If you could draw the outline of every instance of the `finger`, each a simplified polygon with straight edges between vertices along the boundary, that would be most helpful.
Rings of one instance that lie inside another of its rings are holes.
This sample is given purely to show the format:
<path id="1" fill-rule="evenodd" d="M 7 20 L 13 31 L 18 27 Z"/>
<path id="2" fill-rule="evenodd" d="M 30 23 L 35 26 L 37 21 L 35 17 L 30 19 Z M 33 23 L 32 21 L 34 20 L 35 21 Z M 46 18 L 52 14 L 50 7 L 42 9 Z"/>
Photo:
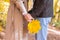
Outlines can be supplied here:
<path id="1" fill-rule="evenodd" d="M 33 20 L 28 20 L 26 21 L 31 22 Z"/>

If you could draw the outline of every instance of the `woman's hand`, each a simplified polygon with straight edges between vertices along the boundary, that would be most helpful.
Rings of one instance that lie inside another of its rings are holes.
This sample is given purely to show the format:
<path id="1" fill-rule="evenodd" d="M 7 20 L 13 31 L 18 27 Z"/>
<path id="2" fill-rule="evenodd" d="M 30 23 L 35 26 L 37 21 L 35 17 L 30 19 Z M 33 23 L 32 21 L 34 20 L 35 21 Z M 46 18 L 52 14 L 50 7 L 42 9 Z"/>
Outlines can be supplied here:
<path id="1" fill-rule="evenodd" d="M 28 13 L 24 15 L 25 19 L 29 22 L 31 22 L 34 18 Z"/>

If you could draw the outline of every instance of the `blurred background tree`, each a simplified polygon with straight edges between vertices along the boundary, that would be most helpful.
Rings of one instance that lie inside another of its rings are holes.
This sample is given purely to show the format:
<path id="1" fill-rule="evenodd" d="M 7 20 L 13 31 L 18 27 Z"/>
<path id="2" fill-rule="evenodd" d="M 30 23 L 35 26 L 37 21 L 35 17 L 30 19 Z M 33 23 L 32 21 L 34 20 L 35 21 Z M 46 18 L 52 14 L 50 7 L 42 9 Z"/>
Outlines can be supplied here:
<path id="1" fill-rule="evenodd" d="M 53 2 L 54 6 L 53 4 L 54 13 L 54 17 L 52 18 L 51 25 L 55 27 L 60 29 L 60 0 L 54 0 L 54 4 Z"/>
<path id="2" fill-rule="evenodd" d="M 6 23 L 7 13 L 9 5 L 9 0 L 0 0 L 0 32 L 4 30 L 2 29 L 5 29 Z"/>

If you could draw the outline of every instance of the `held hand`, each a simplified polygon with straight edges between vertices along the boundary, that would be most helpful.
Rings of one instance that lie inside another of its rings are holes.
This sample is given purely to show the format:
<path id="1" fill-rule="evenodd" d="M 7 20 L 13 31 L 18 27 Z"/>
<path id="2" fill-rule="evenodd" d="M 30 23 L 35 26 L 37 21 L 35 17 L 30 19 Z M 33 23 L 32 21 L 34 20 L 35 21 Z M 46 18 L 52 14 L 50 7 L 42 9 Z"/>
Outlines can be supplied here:
<path id="1" fill-rule="evenodd" d="M 27 13 L 27 14 L 24 15 L 25 19 L 29 22 L 30 22 L 34 19 L 31 15 Z"/>

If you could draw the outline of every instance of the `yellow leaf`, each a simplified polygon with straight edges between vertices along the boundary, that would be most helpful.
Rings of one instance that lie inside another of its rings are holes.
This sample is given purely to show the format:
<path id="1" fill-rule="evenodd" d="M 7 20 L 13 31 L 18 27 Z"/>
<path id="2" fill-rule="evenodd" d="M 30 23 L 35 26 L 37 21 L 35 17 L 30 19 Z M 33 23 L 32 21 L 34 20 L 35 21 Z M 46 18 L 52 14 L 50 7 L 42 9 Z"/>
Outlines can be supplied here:
<path id="1" fill-rule="evenodd" d="M 9 3 L 8 2 L 0 1 L 0 12 L 3 12 L 1 13 L 6 12 L 8 11 Z"/>
<path id="2" fill-rule="evenodd" d="M 9 3 L 11 1 L 9 0 L 4 0 L 4 1 Z"/>
<path id="3" fill-rule="evenodd" d="M 3 30 L 3 29 L 0 25 L 0 32 L 4 31 Z"/>

